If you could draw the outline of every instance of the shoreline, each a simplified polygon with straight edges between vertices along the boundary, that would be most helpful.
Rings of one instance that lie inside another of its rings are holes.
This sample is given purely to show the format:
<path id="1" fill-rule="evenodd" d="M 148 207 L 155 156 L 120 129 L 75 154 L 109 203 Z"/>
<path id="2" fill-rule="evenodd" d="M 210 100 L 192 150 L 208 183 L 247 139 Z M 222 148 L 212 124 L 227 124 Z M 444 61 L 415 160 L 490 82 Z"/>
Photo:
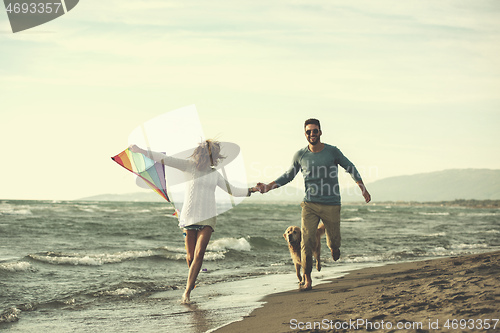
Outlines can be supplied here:
<path id="1" fill-rule="evenodd" d="M 308 292 L 293 290 L 269 295 L 263 298 L 264 306 L 256 309 L 242 320 L 228 324 L 213 331 L 218 333 L 233 332 L 291 332 L 316 330 L 320 332 L 348 332 L 356 328 L 365 330 L 369 328 L 392 331 L 400 329 L 424 332 L 462 329 L 468 332 L 481 330 L 479 325 L 496 325 L 495 329 L 500 329 L 500 322 L 493 321 L 500 318 L 500 311 L 497 306 L 500 302 L 500 251 L 394 264 L 351 271 L 346 275 L 315 286 Z"/>

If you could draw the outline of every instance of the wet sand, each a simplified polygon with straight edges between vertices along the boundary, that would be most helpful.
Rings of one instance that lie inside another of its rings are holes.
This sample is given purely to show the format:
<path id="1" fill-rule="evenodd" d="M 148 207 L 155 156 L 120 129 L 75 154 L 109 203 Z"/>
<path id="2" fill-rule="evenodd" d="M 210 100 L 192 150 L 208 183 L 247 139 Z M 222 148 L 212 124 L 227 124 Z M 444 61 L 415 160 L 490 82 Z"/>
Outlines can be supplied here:
<path id="1" fill-rule="evenodd" d="M 358 330 L 378 330 L 388 332 L 406 331 L 411 332 L 448 332 L 500 331 L 500 251 L 488 253 L 389 265 L 358 270 L 324 284 L 315 285 L 311 291 L 301 292 L 295 290 L 269 295 L 264 298 L 265 305 L 255 310 L 241 321 L 232 323 L 217 330 L 216 333 L 233 332 L 348 332 Z"/>

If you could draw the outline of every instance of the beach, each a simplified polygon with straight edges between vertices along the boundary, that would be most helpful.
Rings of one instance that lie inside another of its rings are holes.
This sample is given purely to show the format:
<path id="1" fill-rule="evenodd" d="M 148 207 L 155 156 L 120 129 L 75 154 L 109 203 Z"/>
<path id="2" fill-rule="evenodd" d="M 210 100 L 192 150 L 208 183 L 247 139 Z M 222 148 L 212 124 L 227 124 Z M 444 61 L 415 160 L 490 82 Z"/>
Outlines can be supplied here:
<path id="1" fill-rule="evenodd" d="M 203 267 L 192 295 L 192 306 L 182 306 L 179 301 L 185 287 L 187 271 L 183 238 L 171 207 L 162 203 L 124 202 L 0 200 L 0 312 L 0 330 L 14 333 L 119 332 L 171 332 L 204 333 L 227 325 L 234 332 L 245 331 L 252 332 L 311 331 L 300 323 L 362 319 L 387 322 L 395 320 L 424 321 L 441 319 L 455 314 L 454 319 L 500 317 L 489 310 L 498 298 L 494 290 L 497 282 L 490 274 L 498 274 L 496 255 L 472 261 L 466 256 L 499 251 L 500 213 L 499 209 L 438 206 L 404 206 L 387 204 L 344 205 L 342 209 L 342 256 L 336 263 L 328 254 L 326 242 L 322 239 L 322 271 L 312 271 L 314 290 L 306 293 L 297 293 L 297 279 L 283 233 L 289 225 L 300 225 L 300 205 L 291 203 L 254 204 L 244 203 L 218 216 L 217 226 L 206 252 Z M 426 261 L 441 258 L 442 262 Z M 233 325 L 244 325 L 233 330 Z"/>
<path id="2" fill-rule="evenodd" d="M 500 302 L 500 251 L 486 253 L 395 264 L 353 271 L 342 277 L 334 279 L 327 283 L 315 285 L 311 291 L 301 292 L 297 289 L 270 295 L 264 298 L 265 305 L 255 310 L 241 321 L 235 322 L 216 330 L 217 333 L 236 332 L 345 332 L 357 330 L 377 330 L 391 332 L 401 331 L 416 332 L 447 332 L 500 331 L 500 310 L 498 306 Z"/>

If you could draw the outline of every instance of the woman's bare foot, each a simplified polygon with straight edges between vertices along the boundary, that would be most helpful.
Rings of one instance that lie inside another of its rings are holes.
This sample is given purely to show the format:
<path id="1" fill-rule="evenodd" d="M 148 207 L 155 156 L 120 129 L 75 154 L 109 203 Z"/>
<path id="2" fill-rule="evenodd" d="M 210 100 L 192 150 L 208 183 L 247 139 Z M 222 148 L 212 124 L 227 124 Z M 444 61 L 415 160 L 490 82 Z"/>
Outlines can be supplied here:
<path id="1" fill-rule="evenodd" d="M 188 304 L 192 303 L 190 301 L 190 292 L 186 291 L 183 295 L 181 300 L 181 304 Z"/>

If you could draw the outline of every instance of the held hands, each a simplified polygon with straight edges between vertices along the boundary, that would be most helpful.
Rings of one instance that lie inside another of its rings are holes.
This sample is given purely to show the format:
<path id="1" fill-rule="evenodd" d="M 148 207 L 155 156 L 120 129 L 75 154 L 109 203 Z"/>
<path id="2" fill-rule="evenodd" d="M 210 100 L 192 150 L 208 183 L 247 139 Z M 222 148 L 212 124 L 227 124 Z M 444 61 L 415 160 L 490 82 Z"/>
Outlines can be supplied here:
<path id="1" fill-rule="evenodd" d="M 249 192 L 252 193 L 259 191 L 259 188 L 256 186 L 249 188 Z"/>
<path id="2" fill-rule="evenodd" d="M 259 182 L 256 186 L 261 194 L 267 193 L 270 190 L 267 187 L 267 185 L 263 183 Z"/>
<path id="3" fill-rule="evenodd" d="M 263 194 L 268 192 L 273 189 L 277 187 L 276 183 L 272 182 L 273 183 L 266 184 L 259 182 L 255 187 L 257 188 L 259 192 Z"/>
<path id="4" fill-rule="evenodd" d="M 257 185 L 255 186 L 248 189 L 248 190 L 250 194 L 257 192 L 261 192 L 262 194 L 262 192 L 259 186 Z"/>

